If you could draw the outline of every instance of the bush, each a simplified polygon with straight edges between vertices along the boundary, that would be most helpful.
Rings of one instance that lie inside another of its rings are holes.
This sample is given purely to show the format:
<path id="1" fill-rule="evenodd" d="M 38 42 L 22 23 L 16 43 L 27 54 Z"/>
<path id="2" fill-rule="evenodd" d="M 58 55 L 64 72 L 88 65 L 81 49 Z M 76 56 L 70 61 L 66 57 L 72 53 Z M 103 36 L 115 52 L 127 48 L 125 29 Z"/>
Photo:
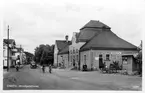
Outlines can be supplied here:
<path id="1" fill-rule="evenodd" d="M 109 73 L 116 72 L 116 74 L 118 70 L 122 70 L 122 66 L 120 66 L 118 61 L 114 61 L 112 62 L 114 63 L 110 64 L 109 69 L 108 73 L 109 71 Z"/>

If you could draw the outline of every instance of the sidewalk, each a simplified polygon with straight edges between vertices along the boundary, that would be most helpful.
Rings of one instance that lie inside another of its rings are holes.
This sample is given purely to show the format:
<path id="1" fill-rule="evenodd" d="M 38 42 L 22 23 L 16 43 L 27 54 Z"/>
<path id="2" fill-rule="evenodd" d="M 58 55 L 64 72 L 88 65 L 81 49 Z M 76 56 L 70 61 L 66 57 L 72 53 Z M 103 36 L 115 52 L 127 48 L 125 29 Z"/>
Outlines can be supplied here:
<path id="1" fill-rule="evenodd" d="M 141 90 L 142 81 L 142 77 L 135 76 L 131 76 L 116 74 L 103 74 L 97 71 L 88 72 L 76 71 L 71 70 L 59 69 L 53 69 L 53 72 L 60 76 L 65 77 L 72 79 L 78 80 L 90 83 L 104 85 L 116 86 L 119 87 L 120 90 L 127 89 L 137 90 Z"/>

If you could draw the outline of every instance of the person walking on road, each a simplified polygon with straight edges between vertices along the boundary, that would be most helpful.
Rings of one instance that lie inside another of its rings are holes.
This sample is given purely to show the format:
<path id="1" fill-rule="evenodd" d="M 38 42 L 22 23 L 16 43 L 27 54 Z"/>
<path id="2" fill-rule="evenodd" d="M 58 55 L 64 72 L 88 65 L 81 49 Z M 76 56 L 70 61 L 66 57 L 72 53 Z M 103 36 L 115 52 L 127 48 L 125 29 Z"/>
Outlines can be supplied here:
<path id="1" fill-rule="evenodd" d="M 43 64 L 42 69 L 43 73 L 45 73 L 45 66 Z"/>
<path id="2" fill-rule="evenodd" d="M 49 73 L 53 72 L 52 71 L 52 67 L 50 63 L 49 68 Z"/>
<path id="3" fill-rule="evenodd" d="M 16 62 L 16 68 L 15 66 L 17 72 L 18 70 L 19 72 L 20 63 L 20 59 L 18 55 Z"/>
<path id="4" fill-rule="evenodd" d="M 16 64 L 16 69 L 17 73 L 19 70 L 19 66 L 20 65 Z"/>

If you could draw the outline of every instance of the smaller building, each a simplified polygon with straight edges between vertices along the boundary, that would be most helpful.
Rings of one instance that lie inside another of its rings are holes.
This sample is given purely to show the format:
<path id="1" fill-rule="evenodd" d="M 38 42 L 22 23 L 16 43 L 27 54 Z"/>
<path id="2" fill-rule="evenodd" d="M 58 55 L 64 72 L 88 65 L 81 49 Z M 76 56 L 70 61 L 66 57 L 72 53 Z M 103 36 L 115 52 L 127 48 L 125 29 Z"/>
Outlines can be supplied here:
<path id="1" fill-rule="evenodd" d="M 19 56 L 20 64 L 24 64 L 25 60 L 26 60 L 26 56 L 24 52 L 24 50 L 21 45 L 16 45 L 17 52 L 15 54 L 18 59 L 18 55 Z"/>
<path id="2" fill-rule="evenodd" d="M 70 44 L 66 45 L 66 47 L 59 52 L 58 54 L 59 60 L 60 58 L 59 64 L 61 65 L 58 65 L 65 68 L 69 68 L 70 67 L 69 62 L 69 45 Z"/>
<path id="3" fill-rule="evenodd" d="M 68 41 L 68 36 L 65 36 L 65 40 L 56 40 L 54 48 L 54 66 L 58 66 L 57 67 L 64 65 L 64 62 L 63 61 L 68 59 L 66 55 L 67 55 L 66 51 L 69 44 L 70 46 L 71 42 L 72 41 Z M 66 56 L 65 59 L 63 59 L 64 57 L 63 58 L 64 54 Z M 61 50 L 61 54 L 60 52 Z M 66 48 L 66 49 L 65 50 L 65 48 Z M 64 49 L 64 50 L 63 51 L 63 49 Z"/>

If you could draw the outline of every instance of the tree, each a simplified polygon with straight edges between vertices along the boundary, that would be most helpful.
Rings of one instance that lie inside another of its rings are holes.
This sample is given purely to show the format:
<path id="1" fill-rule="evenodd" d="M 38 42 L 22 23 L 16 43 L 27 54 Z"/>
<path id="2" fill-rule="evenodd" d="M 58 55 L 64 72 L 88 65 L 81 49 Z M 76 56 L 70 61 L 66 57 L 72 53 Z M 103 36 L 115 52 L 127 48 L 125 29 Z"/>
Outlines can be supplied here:
<path id="1" fill-rule="evenodd" d="M 47 65 L 52 64 L 53 66 L 53 57 L 54 49 L 54 45 L 51 46 L 47 44 L 46 45 L 42 44 L 40 45 L 38 45 L 40 46 L 35 48 L 35 52 L 34 61 L 37 61 L 35 62 L 41 65 L 46 64 Z"/>
<path id="2" fill-rule="evenodd" d="M 32 53 L 24 51 L 26 52 L 24 52 L 26 55 L 27 64 L 29 64 L 32 60 L 34 56 Z"/>
<path id="3" fill-rule="evenodd" d="M 141 43 L 139 47 L 138 46 L 138 51 L 139 51 L 137 55 L 136 54 L 135 58 L 139 66 L 138 72 L 140 72 L 138 73 L 142 75 L 142 40 Z"/>

